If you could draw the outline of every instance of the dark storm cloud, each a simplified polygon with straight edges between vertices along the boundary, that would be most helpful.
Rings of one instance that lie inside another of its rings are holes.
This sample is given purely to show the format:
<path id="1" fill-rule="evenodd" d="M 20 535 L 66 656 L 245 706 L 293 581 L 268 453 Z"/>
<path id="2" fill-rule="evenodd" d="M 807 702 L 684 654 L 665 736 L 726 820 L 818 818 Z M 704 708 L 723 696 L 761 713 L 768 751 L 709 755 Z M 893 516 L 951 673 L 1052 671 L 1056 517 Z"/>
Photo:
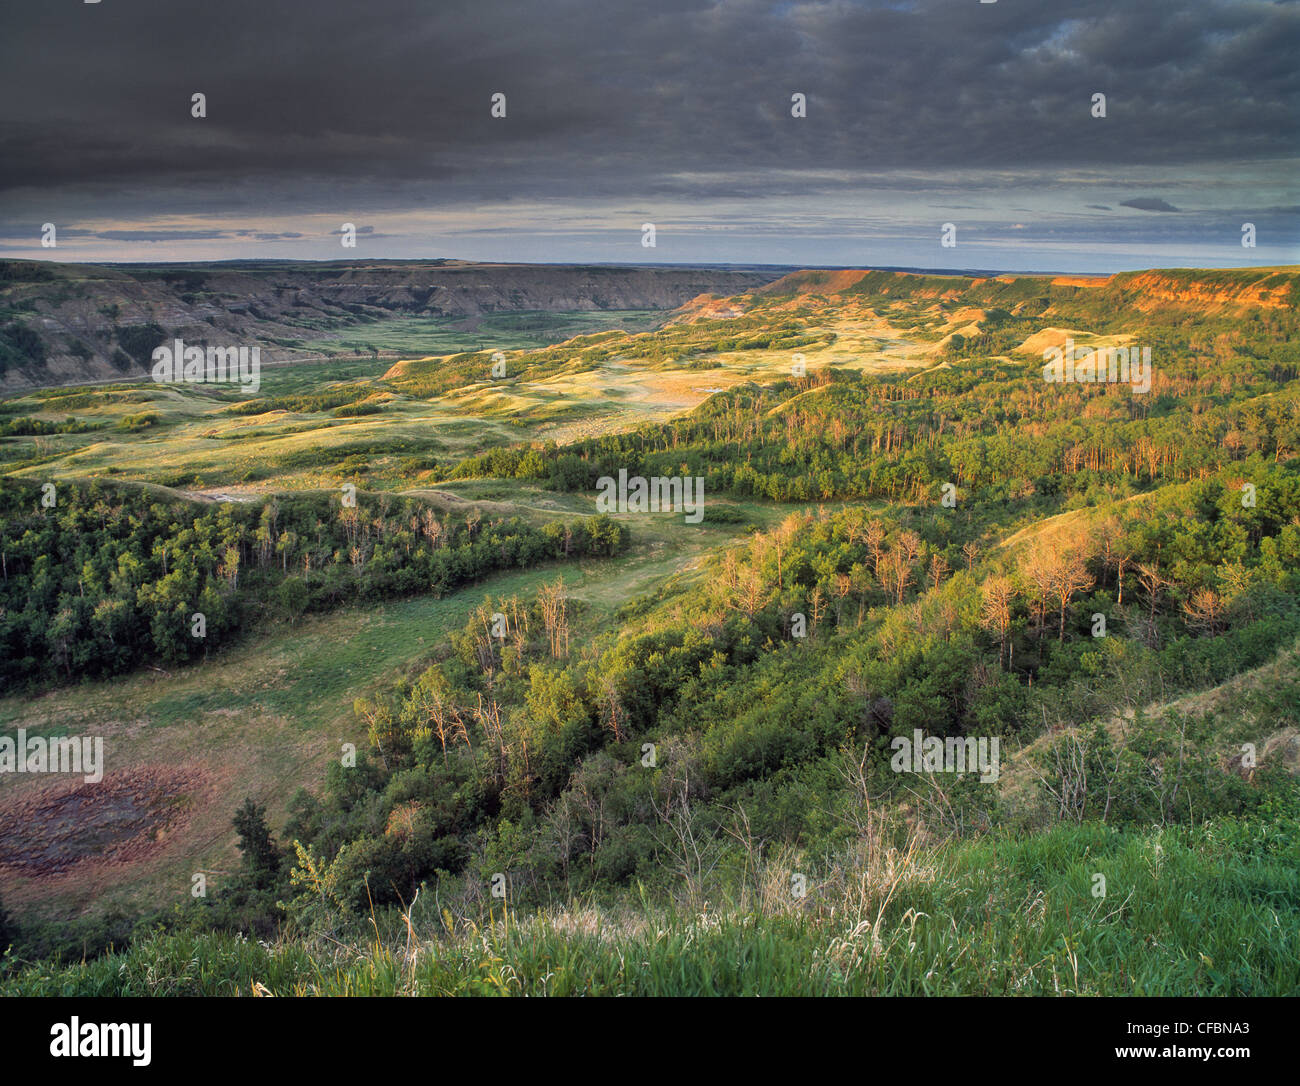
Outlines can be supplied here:
<path id="1" fill-rule="evenodd" d="M 1276 190 L 1277 165 L 1296 155 L 1300 135 L 1293 58 L 1300 49 L 1300 5 L 1259 0 L 1036 0 L 981 4 L 971 0 L 611 0 L 313 0 L 107 0 L 99 4 L 29 2 L 6 12 L 0 55 L 0 190 L 19 231 L 2 237 L 32 236 L 27 220 L 94 229 L 88 236 L 111 241 L 109 226 L 126 231 L 118 240 L 200 240 L 199 227 L 231 227 L 215 239 L 307 246 L 363 216 L 389 230 L 357 230 L 369 241 L 396 237 L 384 214 L 465 212 L 465 230 L 511 232 L 510 220 L 468 222 L 473 210 L 527 208 L 542 235 L 594 208 L 626 206 L 632 219 L 715 203 L 718 222 L 737 204 L 777 206 L 785 220 L 840 230 L 838 204 L 858 200 L 864 221 L 916 217 L 897 195 L 930 194 L 945 214 L 979 214 L 990 186 L 1036 208 L 1025 216 L 1063 215 L 1092 198 L 1113 204 L 1135 190 L 1191 207 L 1207 204 L 1196 184 L 1228 163 L 1246 164 L 1271 184 L 1238 189 L 1219 202 L 1249 208 L 1289 202 L 1292 192 Z M 1052 208 L 1031 198 L 1066 176 L 1084 179 Z M 491 94 L 507 95 L 507 118 L 490 117 Z M 793 92 L 807 95 L 807 118 L 790 117 Z M 190 116 L 193 93 L 206 94 L 206 119 Z M 754 234 L 770 229 L 773 211 L 755 211 Z M 1093 93 L 1106 94 L 1107 117 L 1091 116 Z"/>
<path id="2" fill-rule="evenodd" d="M 1296 152 L 1293 58 L 1300 43 L 1297 6 L 1247 2 L 1119 4 L 1092 0 L 991 4 L 922 0 L 914 5 L 786 2 L 538 3 L 321 2 L 141 0 L 135 3 L 27 5 L 10 14 L 0 57 L 5 102 L 23 104 L 4 121 L 0 187 L 67 185 L 91 180 L 155 189 L 255 177 L 292 201 L 291 182 L 322 177 L 360 189 L 419 178 L 445 197 L 469 199 L 505 192 L 616 191 L 631 184 L 679 193 L 681 172 L 793 167 L 884 169 L 1024 165 L 1040 168 L 1112 161 L 1117 166 Z M 507 94 L 508 118 L 491 119 L 488 99 L 496 90 Z M 789 117 L 793 91 L 810 96 L 806 121 Z M 1088 114 L 1093 91 L 1109 96 L 1104 121 Z M 207 95 L 207 119 L 190 117 L 190 95 Z"/>
<path id="3" fill-rule="evenodd" d="M 1177 212 L 1181 210 L 1160 198 L 1149 198 L 1145 197 L 1121 201 L 1119 206 L 1153 212 Z"/>

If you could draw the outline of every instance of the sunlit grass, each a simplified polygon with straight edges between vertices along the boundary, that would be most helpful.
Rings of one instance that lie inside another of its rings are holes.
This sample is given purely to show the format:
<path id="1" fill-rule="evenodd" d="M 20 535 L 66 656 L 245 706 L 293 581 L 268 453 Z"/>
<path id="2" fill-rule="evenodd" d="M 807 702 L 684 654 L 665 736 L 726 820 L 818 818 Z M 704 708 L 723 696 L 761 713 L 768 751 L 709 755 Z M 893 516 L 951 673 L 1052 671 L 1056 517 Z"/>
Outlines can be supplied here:
<path id="1" fill-rule="evenodd" d="M 410 931 L 391 915 L 372 927 L 364 920 L 347 939 L 284 939 L 263 945 L 228 934 L 160 934 L 138 941 L 127 952 L 68 967 L 12 967 L 0 995 L 519 995 L 742 996 L 767 995 L 1288 995 L 1300 988 L 1300 841 L 1294 818 L 1275 821 L 1227 821 L 1196 829 L 1121 831 L 1098 825 L 1060 826 L 1026 841 L 1001 836 L 941 849 L 925 858 L 925 875 L 900 878 L 878 924 L 870 923 L 877 899 L 763 909 L 604 908 L 581 902 L 526 917 L 500 909 L 473 920 L 415 908 Z M 1106 896 L 1093 896 L 1098 873 L 1106 876 Z"/>

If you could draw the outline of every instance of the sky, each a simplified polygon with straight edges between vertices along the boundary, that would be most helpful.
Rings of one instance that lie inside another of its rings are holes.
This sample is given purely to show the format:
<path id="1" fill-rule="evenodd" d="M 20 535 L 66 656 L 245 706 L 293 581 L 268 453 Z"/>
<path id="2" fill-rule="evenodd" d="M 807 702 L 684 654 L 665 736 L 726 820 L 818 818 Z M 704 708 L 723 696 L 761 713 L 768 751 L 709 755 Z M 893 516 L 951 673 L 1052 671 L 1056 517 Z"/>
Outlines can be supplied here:
<path id="1" fill-rule="evenodd" d="M 201 0 L 0 0 L 0 257 L 92 261 L 253 259 L 454 258 L 488 261 L 896 266 L 1102 273 L 1150 267 L 1219 267 L 1300 264 L 1300 3 L 1257 0 L 892 0 L 636 0 Z M 342 247 L 343 223 L 357 227 L 355 248 Z M 54 223 L 56 247 L 41 246 L 43 224 Z M 1255 247 L 1243 247 L 1243 223 L 1254 224 Z M 793 94 L 804 95 L 807 116 L 794 117 Z M 206 116 L 194 117 L 193 94 L 204 94 Z M 496 94 L 505 95 L 505 116 L 492 116 Z"/>

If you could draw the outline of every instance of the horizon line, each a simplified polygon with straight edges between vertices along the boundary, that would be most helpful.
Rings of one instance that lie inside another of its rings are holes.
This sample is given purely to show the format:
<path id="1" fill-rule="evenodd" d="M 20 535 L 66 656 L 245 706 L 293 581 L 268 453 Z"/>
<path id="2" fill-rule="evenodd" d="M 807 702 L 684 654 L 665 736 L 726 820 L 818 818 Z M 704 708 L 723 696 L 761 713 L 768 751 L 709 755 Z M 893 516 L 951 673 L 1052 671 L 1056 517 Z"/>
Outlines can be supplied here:
<path id="1" fill-rule="evenodd" d="M 873 271 L 966 278 L 990 278 L 1010 276 L 1103 279 L 1117 275 L 1148 271 L 1300 271 L 1300 264 L 1269 264 L 1216 267 L 1185 265 L 1162 265 L 1102 272 L 1073 270 L 949 268 L 895 265 L 766 263 L 739 261 L 703 262 L 658 262 L 474 260 L 455 257 L 354 257 L 344 258 L 244 257 L 209 260 L 79 260 L 68 261 L 45 258 L 0 256 L 0 264 L 23 263 L 92 267 L 211 267 L 258 264 L 336 265 L 391 264 L 446 264 L 482 267 L 580 268 L 585 267 L 653 269 L 762 269 L 783 270 L 788 274 L 800 271 Z"/>

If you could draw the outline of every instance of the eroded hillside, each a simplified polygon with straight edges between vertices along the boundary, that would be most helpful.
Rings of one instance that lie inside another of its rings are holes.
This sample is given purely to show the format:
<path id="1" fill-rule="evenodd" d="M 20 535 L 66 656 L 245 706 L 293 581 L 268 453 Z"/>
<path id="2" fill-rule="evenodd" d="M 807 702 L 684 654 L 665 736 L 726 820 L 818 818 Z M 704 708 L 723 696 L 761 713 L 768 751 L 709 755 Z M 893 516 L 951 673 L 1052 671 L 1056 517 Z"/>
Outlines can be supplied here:
<path id="1" fill-rule="evenodd" d="M 535 311 L 670 310 L 702 292 L 728 294 L 758 286 L 777 273 L 700 268 L 507 265 L 488 265 L 454 261 L 344 262 L 319 264 L 258 262 L 215 264 L 112 266 L 0 261 L 0 391 L 94 381 L 138 379 L 146 374 L 152 349 L 177 337 L 193 344 L 261 346 L 263 362 L 313 356 L 312 342 L 391 317 L 456 318 L 472 324 L 483 315 Z"/>

